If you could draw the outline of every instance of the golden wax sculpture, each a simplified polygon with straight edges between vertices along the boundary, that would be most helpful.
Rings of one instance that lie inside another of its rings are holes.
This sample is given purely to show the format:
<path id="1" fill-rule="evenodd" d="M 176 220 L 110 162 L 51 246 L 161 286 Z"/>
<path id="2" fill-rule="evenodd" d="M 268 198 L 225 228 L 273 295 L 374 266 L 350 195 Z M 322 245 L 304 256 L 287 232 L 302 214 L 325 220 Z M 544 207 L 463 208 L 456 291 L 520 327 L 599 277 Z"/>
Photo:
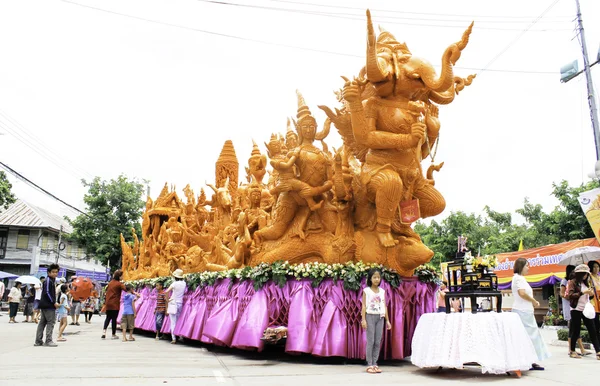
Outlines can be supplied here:
<path id="1" fill-rule="evenodd" d="M 459 41 L 450 45 L 443 54 L 440 75 L 423 59 L 413 56 L 406 45 L 382 29 L 377 37 L 367 10 L 367 45 L 366 66 L 351 80 L 346 77 L 342 89 L 336 93 L 341 106 L 333 109 L 319 105 L 328 117 L 319 132 L 317 122 L 299 91 L 296 119 L 288 120 L 286 135 L 273 134 L 266 144 L 267 154 L 263 154 L 255 142 L 245 170 L 247 183 L 238 184 L 239 165 L 232 141 L 227 141 L 216 163 L 216 184 L 207 184 L 213 194 L 209 201 L 203 189 L 197 199 L 188 185 L 184 190 L 186 202 L 180 200 L 173 187 L 165 186 L 156 201 L 148 198 L 142 222 L 142 244 L 134 236 L 134 247 L 129 246 L 121 235 L 124 278 L 128 280 L 165 276 L 178 268 L 187 273 L 230 269 L 280 260 L 296 263 L 317 261 L 330 264 L 357 261 L 383 264 L 406 276 L 412 275 L 415 268 L 431 259 L 433 253 L 410 227 L 414 220 L 438 215 L 445 209 L 445 200 L 434 186 L 433 171 L 439 171 L 442 165 L 434 163 L 440 128 L 438 105 L 450 104 L 457 94 L 472 82 L 474 75 L 463 78 L 454 75 L 453 68 L 467 44 L 473 25 L 469 26 Z M 344 147 L 330 152 L 325 142 L 332 124 L 342 137 Z M 432 163 L 425 172 L 421 164 L 428 157 Z M 262 182 L 269 167 L 269 179 Z"/>

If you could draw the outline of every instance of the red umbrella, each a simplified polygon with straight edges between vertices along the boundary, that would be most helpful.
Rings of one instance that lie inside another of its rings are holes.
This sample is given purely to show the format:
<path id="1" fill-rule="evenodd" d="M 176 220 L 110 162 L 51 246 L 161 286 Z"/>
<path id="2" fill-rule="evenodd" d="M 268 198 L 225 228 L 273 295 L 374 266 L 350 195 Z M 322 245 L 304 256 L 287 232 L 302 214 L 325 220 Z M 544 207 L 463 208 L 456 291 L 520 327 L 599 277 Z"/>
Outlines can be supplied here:
<path id="1" fill-rule="evenodd" d="M 79 277 L 72 282 L 72 288 L 70 292 L 75 300 L 83 301 L 90 297 L 92 293 L 93 288 L 93 284 L 91 280 L 87 278 Z"/>

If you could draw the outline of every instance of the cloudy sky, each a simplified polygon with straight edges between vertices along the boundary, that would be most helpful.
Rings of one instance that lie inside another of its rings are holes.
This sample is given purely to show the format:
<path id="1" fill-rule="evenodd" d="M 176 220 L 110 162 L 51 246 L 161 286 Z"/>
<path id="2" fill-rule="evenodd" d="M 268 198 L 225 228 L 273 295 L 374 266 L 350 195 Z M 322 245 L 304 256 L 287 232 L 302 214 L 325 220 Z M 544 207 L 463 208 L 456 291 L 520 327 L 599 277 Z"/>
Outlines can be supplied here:
<path id="1" fill-rule="evenodd" d="M 252 138 L 262 146 L 272 132 L 285 132 L 286 117 L 296 114 L 295 88 L 300 90 L 321 124 L 325 118 L 316 105 L 337 106 L 333 91 L 343 86 L 340 75 L 355 76 L 365 61 L 365 8 L 371 8 L 374 20 L 407 44 L 413 53 L 438 65 L 445 47 L 458 40 L 471 20 L 476 20 L 470 42 L 457 65 L 458 75 L 478 74 L 474 84 L 463 91 L 452 104 L 441 108 L 442 132 L 436 161 L 446 161 L 436 185 L 448 201 L 447 211 L 480 212 L 486 204 L 499 211 L 512 211 L 522 205 L 525 196 L 549 210 L 556 204 L 550 196 L 552 182 L 567 179 L 572 185 L 587 181 L 596 159 L 583 75 L 564 85 L 559 82 L 559 67 L 582 56 L 574 30 L 575 4 L 573 0 L 440 1 L 230 0 L 222 2 L 198 0 L 0 0 L 0 134 L 0 160 L 68 203 L 83 209 L 81 178 L 114 178 L 120 174 L 148 180 L 154 197 L 166 181 L 182 189 L 188 182 L 197 191 L 206 182 L 214 180 L 214 165 L 224 141 L 232 138 L 241 165 L 250 155 Z M 600 41 L 600 2 L 581 0 L 590 56 L 595 58 Z M 17 196 L 54 211 L 64 213 L 62 206 L 9 174 Z M 327 143 L 336 147 L 341 143 L 336 132 L 332 132 Z M 591 71 L 599 79 L 598 65 Z"/>

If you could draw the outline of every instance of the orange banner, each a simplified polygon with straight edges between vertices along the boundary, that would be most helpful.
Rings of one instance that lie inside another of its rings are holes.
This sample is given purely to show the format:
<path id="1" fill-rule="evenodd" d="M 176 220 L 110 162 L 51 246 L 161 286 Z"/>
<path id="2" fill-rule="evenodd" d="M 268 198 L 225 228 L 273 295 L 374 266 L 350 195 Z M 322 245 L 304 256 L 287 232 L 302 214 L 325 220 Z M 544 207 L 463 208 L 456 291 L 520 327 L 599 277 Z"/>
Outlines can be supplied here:
<path id="1" fill-rule="evenodd" d="M 497 254 L 498 265 L 494 271 L 499 279 L 512 277 L 513 273 L 514 263 L 518 258 L 522 257 L 528 260 L 529 266 L 528 276 L 545 274 L 560 273 L 564 273 L 566 266 L 557 265 L 565 252 L 578 247 L 587 246 L 600 246 L 597 239 L 591 237 L 590 239 L 578 240 L 520 251 L 507 253 Z"/>

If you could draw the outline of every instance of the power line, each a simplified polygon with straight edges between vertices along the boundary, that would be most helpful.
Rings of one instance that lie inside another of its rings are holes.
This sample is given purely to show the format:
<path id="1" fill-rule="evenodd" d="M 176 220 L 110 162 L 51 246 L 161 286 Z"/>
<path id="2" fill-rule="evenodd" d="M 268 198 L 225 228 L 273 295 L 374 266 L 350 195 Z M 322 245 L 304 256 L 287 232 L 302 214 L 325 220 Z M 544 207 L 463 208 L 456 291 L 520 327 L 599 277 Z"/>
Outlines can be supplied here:
<path id="1" fill-rule="evenodd" d="M 536 16 L 509 16 L 487 15 L 452 14 L 442 13 L 432 13 L 408 11 L 393 10 L 371 9 L 374 12 L 407 14 L 429 16 L 459 17 L 463 17 L 471 19 L 483 18 L 506 19 L 534 19 Z M 272 2 L 291 4 L 307 5 L 310 6 L 343 9 L 350 9 L 364 11 L 364 8 L 356 7 L 334 5 L 311 3 L 298 1 L 280 0 L 268 0 Z M 556 18 L 563 18 L 572 19 L 572 16 L 556 16 Z"/>
<path id="2" fill-rule="evenodd" d="M 6 113 L 0 110 L 0 116 L 7 120 L 12 126 L 15 131 L 11 132 L 14 136 L 37 153 L 43 156 L 52 162 L 60 168 L 70 173 L 79 179 L 83 177 L 94 178 L 91 174 L 84 170 L 70 163 L 59 155 L 59 154 L 48 147 L 37 137 L 17 121 Z M 74 174 L 68 171 L 62 166 L 69 168 L 76 173 Z M 61 163 L 64 166 L 58 165 L 57 162 Z M 8 124 L 0 120 L 0 123 Z"/>
<path id="3" fill-rule="evenodd" d="M 218 5 L 265 10 L 290 13 L 312 15 L 335 18 L 360 21 L 364 21 L 365 17 L 362 15 L 354 13 L 338 13 L 285 8 L 272 7 L 253 4 L 248 4 L 234 3 L 216 0 L 195 0 L 199 2 Z M 465 29 L 465 26 L 459 25 L 410 23 L 405 21 L 397 22 L 399 21 L 381 20 L 385 19 L 417 21 L 438 22 L 462 22 L 448 19 L 421 19 L 405 17 L 397 17 L 381 16 L 373 19 L 379 20 L 387 24 L 396 24 L 423 27 L 433 27 L 446 28 Z M 522 29 L 509 28 L 487 27 L 478 25 L 477 29 L 489 30 L 512 31 L 519 31 Z M 571 30 L 569 29 L 552 29 L 547 28 L 543 29 L 532 30 L 536 32 Z M 473 20 L 466 20 L 461 23 L 469 23 Z M 525 23 L 528 21 L 519 21 L 519 23 Z"/>
<path id="4" fill-rule="evenodd" d="M 73 206 L 67 203 L 54 195 L 33 182 L 4 163 L 0 161 L 0 166 L 20 179 L 24 181 L 30 185 L 36 188 L 47 195 L 67 206 L 80 213 L 85 216 L 90 217 L 88 214 Z"/>
<path id="5" fill-rule="evenodd" d="M 70 174 L 77 179 L 82 178 L 78 174 L 73 171 L 66 168 L 53 158 L 38 148 L 36 145 L 29 141 L 19 133 L 15 131 L 8 126 L 4 122 L 0 120 L 0 128 L 3 128 L 16 139 L 28 147 L 36 153 L 55 165 L 60 169 Z"/>
<path id="6" fill-rule="evenodd" d="M 538 17 L 519 34 L 506 46 L 495 56 L 488 62 L 480 72 L 481 73 L 487 70 L 487 68 L 491 65 L 505 53 L 511 47 L 540 20 L 561 0 L 554 0 L 554 2 L 549 5 Z"/>
<path id="7" fill-rule="evenodd" d="M 333 55 L 338 56 L 364 59 L 364 55 L 360 55 L 305 47 L 267 41 L 211 31 L 157 20 L 145 18 L 133 15 L 118 12 L 101 8 L 90 6 L 67 0 L 60 0 L 60 1 L 85 8 L 110 14 L 161 25 L 217 36 L 243 41 L 286 48 L 313 52 Z M 541 74 L 550 75 L 556 75 L 556 71 L 515 70 L 491 69 L 485 71 L 503 73 Z M 456 66 L 455 69 L 477 71 L 482 71 L 482 68 L 462 67 Z M 434 66 L 439 68 L 439 65 Z"/>

